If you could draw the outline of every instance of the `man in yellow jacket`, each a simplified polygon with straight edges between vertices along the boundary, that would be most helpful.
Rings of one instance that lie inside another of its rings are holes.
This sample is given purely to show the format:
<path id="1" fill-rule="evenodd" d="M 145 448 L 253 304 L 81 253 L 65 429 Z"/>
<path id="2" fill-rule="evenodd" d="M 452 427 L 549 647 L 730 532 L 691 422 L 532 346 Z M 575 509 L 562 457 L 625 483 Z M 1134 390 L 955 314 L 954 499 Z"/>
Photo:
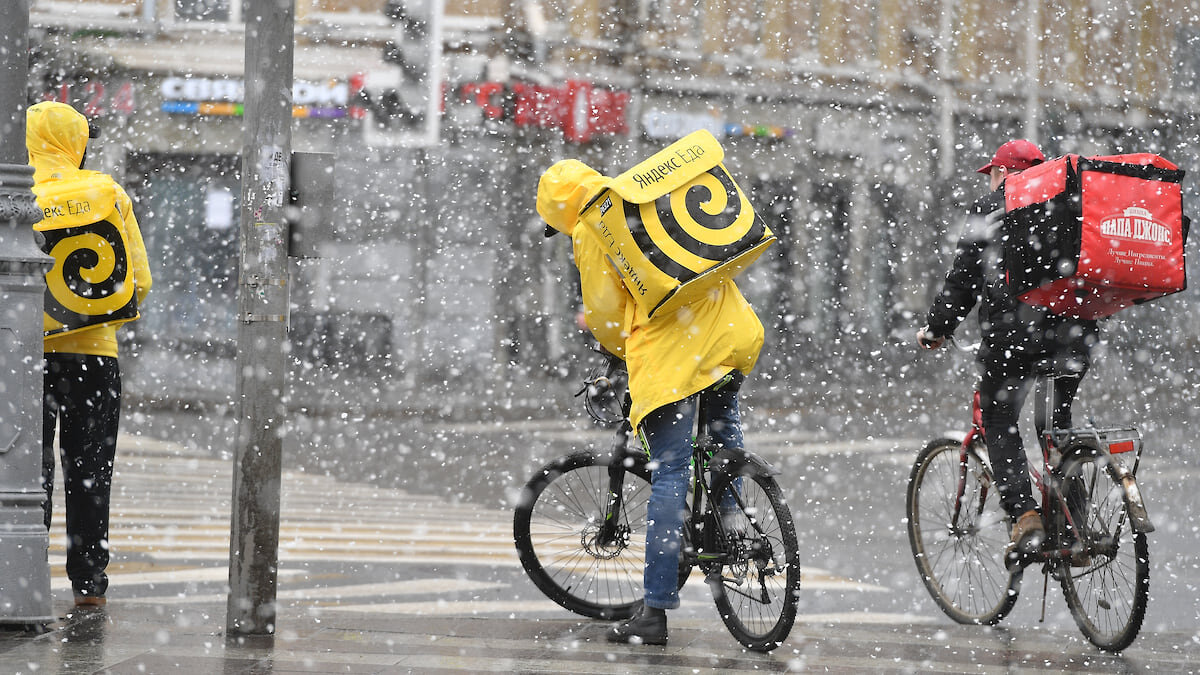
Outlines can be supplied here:
<path id="1" fill-rule="evenodd" d="M 84 116 L 66 104 L 43 101 L 28 108 L 26 124 L 29 161 L 34 169 L 34 190 L 44 219 L 33 226 L 40 248 L 55 260 L 46 280 L 44 327 L 44 402 L 43 473 L 45 524 L 50 528 L 55 465 L 54 438 L 57 423 L 66 502 L 67 568 L 77 606 L 103 606 L 107 587 L 109 504 L 121 403 L 121 382 L 118 364 L 117 326 L 138 317 L 138 306 L 152 285 L 144 244 L 128 195 L 109 175 L 82 169 L 89 139 L 96 135 Z"/>
<path id="2" fill-rule="evenodd" d="M 643 604 L 629 620 L 610 630 L 609 641 L 665 645 L 667 638 L 666 610 L 678 607 L 677 578 L 693 427 L 698 404 L 708 412 L 713 440 L 727 447 L 743 447 L 737 395 L 745 374 L 751 372 L 763 344 L 764 328 L 733 282 L 722 283 L 705 296 L 675 311 L 649 317 L 646 309 L 636 303 L 605 256 L 601 243 L 587 227 L 578 226 L 579 214 L 588 201 L 606 186 L 609 179 L 577 160 L 564 160 L 553 165 L 540 178 L 536 210 L 552 230 L 572 238 L 575 265 L 579 270 L 586 325 L 604 348 L 626 361 L 632 405 L 630 421 L 652 460 L 652 484 L 649 505 Z"/>

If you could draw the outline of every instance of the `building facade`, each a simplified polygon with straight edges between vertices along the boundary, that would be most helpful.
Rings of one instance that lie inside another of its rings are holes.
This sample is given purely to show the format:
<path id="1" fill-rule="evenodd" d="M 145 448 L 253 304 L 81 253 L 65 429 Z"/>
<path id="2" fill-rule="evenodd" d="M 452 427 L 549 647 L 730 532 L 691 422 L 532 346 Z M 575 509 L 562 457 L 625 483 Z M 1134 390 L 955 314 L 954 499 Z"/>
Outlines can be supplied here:
<path id="1" fill-rule="evenodd" d="M 384 58 L 384 43 L 398 35 L 380 0 L 297 0 L 293 149 L 335 155 L 338 198 L 332 237 L 320 243 L 322 258 L 295 262 L 291 325 L 298 369 L 378 368 L 408 382 L 504 377 L 514 363 L 529 372 L 577 359 L 585 344 L 575 321 L 575 290 L 565 241 L 544 239 L 532 204 L 540 171 L 559 159 L 575 156 L 612 175 L 694 129 L 710 128 L 725 146 L 728 165 L 781 240 L 740 282 L 768 328 L 764 370 L 781 382 L 835 359 L 869 365 L 905 348 L 950 260 L 960 211 L 986 188 L 973 171 L 1008 137 L 1031 137 L 1050 155 L 1157 151 L 1186 168 L 1200 166 L 1196 105 L 1200 91 L 1200 24 L 1197 1 L 971 0 L 794 0 L 686 2 L 675 0 L 446 0 L 443 24 L 440 141 L 427 147 L 401 147 L 375 124 L 383 91 L 371 88 L 397 67 Z M 237 278 L 244 4 L 235 0 L 32 0 L 31 100 L 67 100 L 101 123 L 106 139 L 95 167 L 115 173 L 132 192 L 154 266 L 155 296 L 136 332 L 150 397 L 231 395 Z M 1136 312 L 1142 326 L 1199 325 L 1191 291 Z M 186 358 L 208 373 L 187 386 L 160 377 Z"/>

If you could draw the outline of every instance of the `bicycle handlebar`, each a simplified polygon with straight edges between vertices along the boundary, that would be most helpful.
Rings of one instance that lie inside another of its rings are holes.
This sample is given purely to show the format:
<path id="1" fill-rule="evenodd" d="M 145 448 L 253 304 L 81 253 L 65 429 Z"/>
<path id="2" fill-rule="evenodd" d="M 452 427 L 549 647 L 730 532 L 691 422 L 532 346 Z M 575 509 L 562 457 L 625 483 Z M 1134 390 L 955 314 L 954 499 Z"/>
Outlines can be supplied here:
<path id="1" fill-rule="evenodd" d="M 617 381 L 621 379 L 625 370 L 623 360 L 601 349 L 592 349 L 604 356 L 606 361 L 602 374 L 595 371 L 584 380 L 583 386 L 576 396 L 584 396 L 584 406 L 589 415 L 598 423 L 608 426 L 618 424 L 624 420 L 624 414 L 619 414 L 613 411 L 613 406 L 621 407 L 617 398 L 623 385 Z"/>
<path id="2" fill-rule="evenodd" d="M 607 376 L 599 376 L 586 382 L 587 390 L 587 395 L 591 398 L 599 398 L 609 393 L 613 386 L 612 382 Z"/>
<path id="3" fill-rule="evenodd" d="M 941 346 L 942 342 L 949 342 L 960 351 L 970 353 L 976 353 L 982 343 L 978 342 L 964 345 L 958 342 L 953 335 L 942 337 L 935 336 L 929 332 L 929 326 L 927 325 L 918 330 L 918 344 L 922 347 L 928 349 L 934 349 Z"/>

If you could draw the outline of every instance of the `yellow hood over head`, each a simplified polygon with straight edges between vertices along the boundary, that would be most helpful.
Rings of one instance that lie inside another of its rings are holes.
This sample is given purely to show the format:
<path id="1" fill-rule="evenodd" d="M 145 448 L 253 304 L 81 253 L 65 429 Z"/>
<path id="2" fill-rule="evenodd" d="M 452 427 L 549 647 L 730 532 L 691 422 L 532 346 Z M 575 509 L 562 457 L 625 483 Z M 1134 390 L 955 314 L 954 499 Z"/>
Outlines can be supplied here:
<path id="1" fill-rule="evenodd" d="M 572 159 L 556 162 L 541 176 L 538 188 L 536 210 L 551 228 L 571 237 L 583 207 L 608 184 L 609 179 L 580 161 Z"/>
<path id="2" fill-rule="evenodd" d="M 35 182 L 65 177 L 72 171 L 79 169 L 89 140 L 89 131 L 87 119 L 72 107 L 62 103 L 49 101 L 36 104 L 28 108 L 26 119 L 26 143 L 29 155 L 29 163 L 35 170 Z"/>

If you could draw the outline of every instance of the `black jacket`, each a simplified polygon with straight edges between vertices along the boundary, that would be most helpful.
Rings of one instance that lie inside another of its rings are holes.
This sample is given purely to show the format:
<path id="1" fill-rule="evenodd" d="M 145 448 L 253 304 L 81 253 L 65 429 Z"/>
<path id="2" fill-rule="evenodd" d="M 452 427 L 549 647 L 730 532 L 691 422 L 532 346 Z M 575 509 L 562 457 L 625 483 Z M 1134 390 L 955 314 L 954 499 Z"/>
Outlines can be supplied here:
<path id="1" fill-rule="evenodd" d="M 1016 299 L 1005 280 L 1001 227 L 1004 215 L 1004 194 L 1001 188 L 976 201 L 969 210 L 951 270 L 928 312 L 928 327 L 934 336 L 949 337 L 975 305 L 980 302 L 978 315 L 982 341 L 979 359 L 984 362 L 994 358 L 1070 356 L 1087 362 L 1090 348 L 1098 338 L 1097 321 L 1056 316 L 1044 308 L 1028 305 Z"/>

